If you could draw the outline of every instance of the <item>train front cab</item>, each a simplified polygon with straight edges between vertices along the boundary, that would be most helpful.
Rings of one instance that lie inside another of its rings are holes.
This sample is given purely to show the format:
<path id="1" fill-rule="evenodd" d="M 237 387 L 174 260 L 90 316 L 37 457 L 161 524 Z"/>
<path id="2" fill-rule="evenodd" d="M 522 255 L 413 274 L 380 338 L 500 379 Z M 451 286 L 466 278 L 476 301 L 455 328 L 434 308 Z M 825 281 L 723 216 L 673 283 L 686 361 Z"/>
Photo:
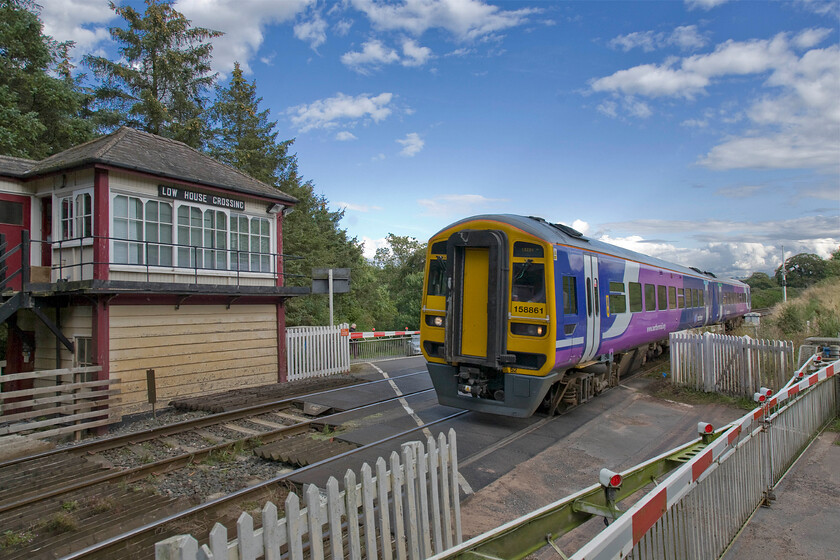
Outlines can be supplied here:
<path id="1" fill-rule="evenodd" d="M 551 311 L 554 307 L 554 292 L 546 287 L 554 286 L 552 246 L 507 224 L 478 222 L 448 230 L 431 240 L 427 254 L 426 283 L 421 325 L 421 345 L 440 404 L 461 408 L 519 417 L 531 416 L 559 375 L 552 371 L 554 365 L 555 335 Z"/>

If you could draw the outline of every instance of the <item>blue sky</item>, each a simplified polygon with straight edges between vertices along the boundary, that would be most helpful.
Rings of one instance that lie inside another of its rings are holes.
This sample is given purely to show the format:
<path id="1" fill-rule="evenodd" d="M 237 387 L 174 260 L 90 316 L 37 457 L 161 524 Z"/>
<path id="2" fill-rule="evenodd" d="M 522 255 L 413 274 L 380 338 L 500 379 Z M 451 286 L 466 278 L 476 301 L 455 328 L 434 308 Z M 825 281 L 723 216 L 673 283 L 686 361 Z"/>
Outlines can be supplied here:
<path id="1" fill-rule="evenodd" d="M 759 2 L 712 0 L 641 2 L 588 2 L 432 0 L 318 2 L 313 0 L 178 0 L 174 6 L 195 24 L 226 32 L 214 42 L 214 67 L 224 82 L 238 60 L 278 122 L 280 138 L 294 138 L 301 173 L 337 208 L 345 208 L 344 227 L 372 253 L 389 232 L 425 240 L 446 224 L 470 215 L 496 212 L 535 215 L 574 226 L 590 236 L 686 265 L 738 276 L 777 268 L 783 245 L 787 255 L 810 251 L 826 258 L 840 243 L 840 1 Z M 75 58 L 91 51 L 114 56 L 107 27 L 121 24 L 103 0 L 40 0 L 46 32 L 59 40 L 76 40 Z"/>

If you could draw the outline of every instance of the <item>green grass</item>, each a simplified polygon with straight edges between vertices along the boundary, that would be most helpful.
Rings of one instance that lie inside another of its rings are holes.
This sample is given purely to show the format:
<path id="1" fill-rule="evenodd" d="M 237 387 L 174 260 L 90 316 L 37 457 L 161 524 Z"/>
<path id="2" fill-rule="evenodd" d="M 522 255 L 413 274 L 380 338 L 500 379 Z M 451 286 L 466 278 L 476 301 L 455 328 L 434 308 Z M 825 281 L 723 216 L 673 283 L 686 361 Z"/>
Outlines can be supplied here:
<path id="1" fill-rule="evenodd" d="M 59 511 L 48 517 L 39 523 L 39 528 L 48 532 L 55 534 L 60 534 L 75 531 L 79 528 L 78 522 L 75 517 L 64 511 Z"/>

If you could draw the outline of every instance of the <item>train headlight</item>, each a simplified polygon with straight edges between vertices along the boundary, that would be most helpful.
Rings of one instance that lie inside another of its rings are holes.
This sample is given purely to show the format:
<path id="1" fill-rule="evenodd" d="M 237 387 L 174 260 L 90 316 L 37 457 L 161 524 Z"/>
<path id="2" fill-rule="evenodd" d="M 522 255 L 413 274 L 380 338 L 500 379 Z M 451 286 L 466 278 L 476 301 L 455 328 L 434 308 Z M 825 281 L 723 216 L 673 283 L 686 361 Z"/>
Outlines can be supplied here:
<path id="1" fill-rule="evenodd" d="M 547 330 L 546 325 L 541 325 L 522 323 L 511 323 L 511 332 L 515 335 L 526 336 L 541 337 L 545 335 Z"/>
<path id="2" fill-rule="evenodd" d="M 439 328 L 444 326 L 444 316 L 426 315 L 426 324 L 435 327 L 439 327 Z"/>

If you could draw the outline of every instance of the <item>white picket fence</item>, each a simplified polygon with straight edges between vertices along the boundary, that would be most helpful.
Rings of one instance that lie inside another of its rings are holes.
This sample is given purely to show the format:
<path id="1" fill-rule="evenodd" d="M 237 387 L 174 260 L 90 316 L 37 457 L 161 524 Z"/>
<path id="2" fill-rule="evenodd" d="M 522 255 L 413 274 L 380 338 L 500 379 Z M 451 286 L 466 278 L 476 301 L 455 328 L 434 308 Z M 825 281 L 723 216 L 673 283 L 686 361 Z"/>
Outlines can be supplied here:
<path id="1" fill-rule="evenodd" d="M 451 428 L 447 436 L 440 432 L 437 441 L 429 436 L 425 450 L 421 441 L 403 444 L 401 457 L 395 450 L 390 457 L 390 466 L 382 457 L 375 462 L 375 473 L 366 462 L 361 469 L 361 483 L 357 485 L 355 472 L 348 470 L 344 477 L 344 491 L 339 491 L 339 482 L 331 476 L 324 493 L 311 484 L 304 493 L 304 509 L 296 493 L 290 493 L 285 502 L 285 518 L 278 520 L 277 507 L 269 501 L 262 511 L 262 528 L 254 530 L 253 518 L 243 511 L 237 522 L 237 539 L 229 542 L 227 529 L 218 522 L 210 532 L 208 544 L 199 545 L 192 535 L 178 535 L 159 542 L 155 546 L 155 560 L 246 560 L 287 558 L 291 560 L 334 558 L 400 560 L 418 560 L 430 557 L 462 542 L 461 530 L 456 435 Z"/>
<path id="2" fill-rule="evenodd" d="M 671 379 L 673 383 L 708 392 L 716 392 L 750 398 L 763 386 L 778 390 L 783 386 L 794 367 L 794 354 L 793 343 L 789 341 L 757 340 L 746 336 L 742 337 L 710 334 L 697 334 L 685 331 L 670 334 Z"/>
<path id="3" fill-rule="evenodd" d="M 350 368 L 349 324 L 332 326 L 286 327 L 287 378 L 290 381 L 349 372 Z"/>

